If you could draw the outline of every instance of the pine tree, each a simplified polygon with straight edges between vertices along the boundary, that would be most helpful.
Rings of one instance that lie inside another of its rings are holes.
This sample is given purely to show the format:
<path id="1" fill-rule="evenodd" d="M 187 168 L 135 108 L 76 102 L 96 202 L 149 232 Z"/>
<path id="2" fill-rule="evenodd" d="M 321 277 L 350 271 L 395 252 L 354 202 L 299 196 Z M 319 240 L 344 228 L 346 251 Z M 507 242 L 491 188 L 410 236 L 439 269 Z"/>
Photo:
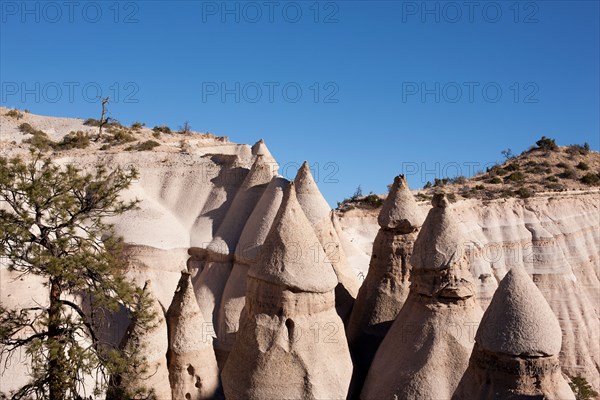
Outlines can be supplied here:
<path id="1" fill-rule="evenodd" d="M 93 173 L 85 173 L 73 165 L 59 166 L 41 154 L 32 152 L 27 162 L 20 158 L 0 158 L 0 257 L 6 260 L 8 269 L 19 276 L 34 275 L 43 278 L 48 292 L 47 302 L 29 308 L 9 309 L 0 304 L 0 360 L 4 366 L 16 350 L 24 350 L 31 362 L 29 383 L 11 394 L 13 399 L 31 398 L 56 400 L 81 399 L 92 394 L 84 392 L 84 381 L 92 379 L 95 396 L 108 389 L 110 376 L 119 374 L 136 356 L 135 351 L 120 349 L 102 341 L 99 337 L 100 327 L 112 313 L 125 310 L 131 319 L 142 326 L 149 326 L 153 316 L 136 316 L 148 299 L 142 290 L 126 280 L 124 274 L 126 262 L 122 249 L 122 239 L 114 234 L 112 225 L 105 222 L 105 218 L 117 216 L 136 207 L 137 200 L 126 202 L 120 199 L 120 193 L 128 187 L 137 174 L 135 170 L 126 171 L 118 168 L 109 174 L 104 166 L 97 166 Z"/>

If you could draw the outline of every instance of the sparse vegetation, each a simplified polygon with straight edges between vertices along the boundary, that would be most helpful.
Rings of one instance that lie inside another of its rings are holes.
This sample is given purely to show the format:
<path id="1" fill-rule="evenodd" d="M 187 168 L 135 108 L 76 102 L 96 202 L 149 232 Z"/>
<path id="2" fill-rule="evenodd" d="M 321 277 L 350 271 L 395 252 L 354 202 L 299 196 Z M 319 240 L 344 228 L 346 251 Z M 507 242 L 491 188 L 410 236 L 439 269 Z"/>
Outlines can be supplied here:
<path id="1" fill-rule="evenodd" d="M 132 122 L 131 129 L 137 131 L 138 131 L 142 129 L 146 124 L 142 122 L 137 122 L 137 121 L 133 123 Z"/>
<path id="2" fill-rule="evenodd" d="M 21 132 L 24 134 L 31 134 L 31 135 L 35 134 L 35 130 L 36 131 L 29 123 L 21 123 L 18 128 L 20 132 Z"/>
<path id="3" fill-rule="evenodd" d="M 536 141 L 537 148 L 543 150 L 549 151 L 553 151 L 558 149 L 558 147 L 554 139 L 548 138 L 546 136 L 542 136 L 540 140 Z"/>
<path id="4" fill-rule="evenodd" d="M 20 120 L 22 117 L 23 119 L 23 113 L 17 109 L 12 109 L 5 113 L 6 116 Z"/>
<path id="5" fill-rule="evenodd" d="M 590 151 L 590 147 L 588 143 L 587 142 L 582 145 L 576 144 L 575 144 L 567 146 L 566 152 L 571 155 L 573 156 L 580 155 L 587 155 Z"/>
<path id="6" fill-rule="evenodd" d="M 121 127 L 111 127 L 107 132 L 111 135 L 105 137 L 104 142 L 114 146 L 116 146 L 131 142 L 136 141 L 135 137 L 125 128 Z"/>
<path id="7" fill-rule="evenodd" d="M 512 173 L 505 178 L 505 182 L 520 182 L 524 181 L 525 178 L 523 173 L 519 171 L 517 171 Z"/>
<path id="8" fill-rule="evenodd" d="M 510 148 L 508 148 L 506 149 L 501 151 L 501 153 L 505 159 L 507 161 L 512 159 L 516 157 L 515 156 Z"/>
<path id="9" fill-rule="evenodd" d="M 521 187 L 515 191 L 515 195 L 519 197 L 520 198 L 528 198 L 532 196 L 533 196 L 533 192 L 529 189 L 525 187 Z"/>
<path id="10" fill-rule="evenodd" d="M 153 140 L 149 140 L 144 142 L 136 144 L 137 145 L 127 147 L 125 150 L 128 151 L 150 151 L 157 147 L 161 144 Z"/>
<path id="11" fill-rule="evenodd" d="M 71 132 L 63 137 L 62 141 L 55 144 L 52 146 L 56 149 L 59 150 L 82 149 L 87 148 L 90 144 L 90 138 L 88 132 L 78 131 L 76 132 Z"/>
<path id="12" fill-rule="evenodd" d="M 44 152 L 49 150 L 55 143 L 49 138 L 45 132 L 41 131 L 37 131 L 29 138 L 23 140 L 24 143 L 28 143 L 34 148 L 40 151 Z"/>
<path id="13" fill-rule="evenodd" d="M 192 133 L 192 128 L 189 122 L 187 121 L 181 126 L 180 127 L 178 133 L 188 135 Z"/>
<path id="14" fill-rule="evenodd" d="M 570 377 L 569 385 L 575 395 L 576 400 L 590 400 L 595 398 L 598 394 L 588 382 L 585 377 L 584 377 L 579 374 L 574 377 Z"/>
<path id="15" fill-rule="evenodd" d="M 590 186 L 600 186 L 600 173 L 597 174 L 593 173 L 587 173 L 579 180 L 583 183 Z"/>
<path id="16" fill-rule="evenodd" d="M 369 195 L 365 196 L 362 200 L 363 203 L 374 208 L 378 208 L 382 206 L 383 202 L 383 198 L 382 200 L 378 195 L 371 193 Z"/>
<path id="17" fill-rule="evenodd" d="M 172 133 L 170 128 L 168 126 L 164 125 L 159 125 L 161 126 L 156 126 L 153 128 L 151 129 L 156 133 L 160 133 L 170 134 Z"/>
<path id="18" fill-rule="evenodd" d="M 577 179 L 577 174 L 575 170 L 569 167 L 567 167 L 563 172 L 558 175 L 560 178 L 565 179 Z"/>
<path id="19" fill-rule="evenodd" d="M 576 168 L 582 170 L 582 171 L 586 171 L 590 169 L 589 165 L 586 163 L 582 161 L 576 165 Z"/>

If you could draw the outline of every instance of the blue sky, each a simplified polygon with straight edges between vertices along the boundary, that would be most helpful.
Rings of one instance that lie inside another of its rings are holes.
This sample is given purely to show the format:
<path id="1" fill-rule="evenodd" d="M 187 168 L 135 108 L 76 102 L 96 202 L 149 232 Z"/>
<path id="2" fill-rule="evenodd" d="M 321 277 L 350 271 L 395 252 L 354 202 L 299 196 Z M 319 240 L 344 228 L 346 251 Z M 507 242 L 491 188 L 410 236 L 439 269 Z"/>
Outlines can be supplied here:
<path id="1" fill-rule="evenodd" d="M 599 1 L 474 2 L 350 1 L 285 1 L 229 2 L 171 1 L 27 2 L 3 0 L 1 5 L 0 66 L 0 104 L 46 115 L 97 118 L 100 106 L 95 99 L 99 91 L 114 98 L 110 113 L 124 124 L 140 120 L 151 126 L 164 123 L 176 128 L 188 120 L 194 129 L 229 136 L 231 141 L 251 144 L 263 137 L 275 157 L 284 165 L 283 174 L 290 179 L 305 158 L 317 173 L 318 184 L 331 205 L 351 195 L 360 184 L 364 192 L 382 193 L 397 173 L 407 173 L 410 186 L 416 188 L 435 177 L 468 175 L 502 158 L 500 151 L 508 147 L 520 153 L 543 135 L 555 138 L 560 145 L 588 142 L 596 151 L 600 146 Z"/>

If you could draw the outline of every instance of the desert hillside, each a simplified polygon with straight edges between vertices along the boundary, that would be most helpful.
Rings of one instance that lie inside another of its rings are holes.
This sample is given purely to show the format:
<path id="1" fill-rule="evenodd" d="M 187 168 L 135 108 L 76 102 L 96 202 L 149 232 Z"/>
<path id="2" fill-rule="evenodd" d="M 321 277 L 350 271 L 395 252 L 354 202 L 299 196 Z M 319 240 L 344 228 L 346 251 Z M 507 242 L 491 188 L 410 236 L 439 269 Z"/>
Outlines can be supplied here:
<path id="1" fill-rule="evenodd" d="M 277 175 L 277 163 L 262 140 L 253 145 L 231 143 L 228 139 L 208 133 L 176 132 L 166 127 L 124 126 L 113 120 L 98 138 L 98 121 L 40 116 L 2 108 L 0 112 L 0 150 L 3 156 L 27 155 L 31 145 L 43 150 L 57 163 L 73 163 L 86 170 L 99 163 L 139 170 L 139 177 L 123 196 L 140 200 L 139 208 L 111 221 L 125 241 L 131 258 L 129 276 L 141 285 L 149 279 L 160 308 L 168 309 L 178 286 L 194 294 L 198 303 L 192 310 L 212 326 L 217 360 L 221 369 L 229 354 L 258 354 L 256 349 L 237 350 L 234 345 L 248 279 L 248 302 L 256 301 L 260 307 L 277 308 L 269 294 L 277 284 L 292 286 L 297 291 L 310 293 L 300 299 L 298 309 L 308 330 L 315 307 L 332 306 L 327 315 L 346 322 L 359 286 L 368 274 L 375 239 L 381 227 L 378 218 L 384 196 L 375 199 L 353 198 L 331 212 L 307 169 L 301 169 L 293 185 Z M 562 340 L 559 356 L 562 371 L 569 376 L 583 375 L 596 389 L 600 389 L 600 296 L 600 154 L 582 145 L 559 147 L 551 141 L 542 141 L 533 148 L 475 177 L 436 181 L 423 190 L 413 192 L 418 209 L 426 216 L 432 207 L 431 200 L 436 192 L 445 191 L 463 238 L 457 245 L 467 259 L 476 301 L 484 312 L 503 278 L 512 267 L 523 267 L 545 298 L 561 326 Z M 317 241 L 327 256 L 330 243 L 342 256 L 331 262 L 335 271 L 320 280 L 318 273 L 304 268 L 284 276 L 248 271 L 252 262 L 238 251 L 241 246 L 259 246 L 272 235 L 271 226 L 285 226 L 284 221 L 298 228 L 289 232 L 283 227 L 276 238 L 282 247 L 286 240 Z M 0 265 L 1 302 L 12 307 L 43 301 L 46 289 L 34 278 L 17 277 Z M 7 391 L 25 382 L 26 362 L 14 361 L 0 378 L 0 391 Z M 128 322 L 115 318 L 114 325 L 106 328 L 106 340 L 118 343 L 123 337 Z M 349 358 L 338 364 L 340 377 L 349 378 Z M 310 281 L 295 282 L 300 273 L 310 275 Z M 229 371 L 230 381 L 235 381 L 238 371 Z M 314 386 L 328 388 L 328 381 L 318 382 Z M 300 221 L 291 215 L 305 214 Z M 328 294 L 335 286 L 335 299 Z M 179 298 L 178 308 L 187 301 Z"/>

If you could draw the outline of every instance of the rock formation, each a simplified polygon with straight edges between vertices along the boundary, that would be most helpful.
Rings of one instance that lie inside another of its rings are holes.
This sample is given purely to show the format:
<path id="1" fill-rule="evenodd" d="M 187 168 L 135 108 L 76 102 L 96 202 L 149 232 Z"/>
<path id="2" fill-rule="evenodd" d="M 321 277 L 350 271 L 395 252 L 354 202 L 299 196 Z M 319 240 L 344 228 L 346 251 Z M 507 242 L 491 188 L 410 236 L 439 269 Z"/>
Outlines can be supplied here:
<path id="1" fill-rule="evenodd" d="M 169 329 L 169 341 L 168 360 L 169 376 L 173 399 L 197 400 L 214 398 L 217 394 L 219 387 L 219 373 L 212 343 L 211 329 L 207 329 L 208 325 L 203 316 L 196 301 L 189 273 L 183 272 L 171 304 L 167 312 L 167 322 Z"/>
<path id="2" fill-rule="evenodd" d="M 247 220 L 266 187 L 273 177 L 272 164 L 265 162 L 263 155 L 257 155 L 256 159 L 244 181 L 235 196 L 223 221 L 219 227 L 216 234 L 205 250 L 205 259 L 200 273 L 196 272 L 193 281 L 197 300 L 206 322 L 213 322 L 216 326 L 218 318 L 218 309 L 223 291 L 233 266 L 233 255 L 240 236 Z M 199 249 L 189 253 L 198 257 Z"/>
<path id="3" fill-rule="evenodd" d="M 359 394 L 376 351 L 402 307 L 409 292 L 409 272 L 411 268 L 409 261 L 418 230 L 422 225 L 424 217 L 408 187 L 405 177 L 401 175 L 395 178 L 389 194 L 384 202 L 378 218 L 380 229 L 374 242 L 369 271 L 361 287 L 348 323 L 347 333 L 355 367 L 353 377 L 352 393 Z"/>
<path id="4" fill-rule="evenodd" d="M 264 245 L 259 262 L 250 268 L 247 284 L 246 302 L 236 341 L 222 373 L 225 395 L 227 399 L 292 399 L 309 398 L 342 399 L 346 396 L 352 372 L 352 365 L 345 337 L 343 324 L 335 309 L 334 289 L 339 281 L 330 263 L 325 260 L 326 255 L 296 197 L 294 185 L 290 184 L 284 194 L 284 198 Z"/>
<path id="5" fill-rule="evenodd" d="M 258 140 L 251 148 L 251 152 L 254 157 L 261 156 L 263 157 L 263 161 L 267 164 L 270 164 L 272 171 L 277 171 L 279 167 L 275 159 L 270 152 L 267 147 L 263 139 Z"/>
<path id="6" fill-rule="evenodd" d="M 471 272 L 475 279 L 477 300 L 485 310 L 500 282 L 510 268 L 523 267 L 530 274 L 557 317 L 563 332 L 563 343 L 559 357 L 562 371 L 570 377 L 581 373 L 596 391 L 600 391 L 600 329 L 598 316 L 600 283 L 597 271 L 600 264 L 600 208 L 597 192 L 566 192 L 539 194 L 526 200 L 513 198 L 492 200 L 483 204 L 478 200 L 462 200 L 452 205 L 469 245 L 471 264 Z M 363 254 L 362 258 L 352 258 L 355 268 L 365 264 L 363 256 L 371 256 L 371 247 L 366 245 L 377 233 L 377 213 L 371 210 L 356 209 L 340 214 L 339 220 L 344 235 L 350 238 L 353 249 L 347 250 L 346 254 L 355 251 Z M 423 210 L 428 209 L 428 205 L 418 203 Z"/>
<path id="7" fill-rule="evenodd" d="M 149 294 L 151 303 L 148 312 L 154 315 L 154 319 L 148 329 L 142 332 L 136 323 L 132 322 L 123 341 L 122 347 L 127 351 L 135 351 L 137 356 L 144 356 L 146 365 L 130 365 L 128 372 L 118 377 L 116 383 L 118 388 L 106 398 L 118 400 L 128 395 L 133 396 L 139 391 L 153 394 L 157 399 L 166 400 L 171 400 L 171 390 L 167 365 L 168 337 L 168 331 L 163 308 L 153 294 L 150 282 L 148 280 L 144 286 L 144 292 Z"/>
<path id="8" fill-rule="evenodd" d="M 562 342 L 560 326 L 551 308 L 526 272 L 521 267 L 515 267 L 508 272 L 496 291 L 491 302 L 484 315 L 475 338 L 476 342 L 467 370 L 452 398 L 453 400 L 472 399 L 550 399 L 563 400 L 576 399 L 561 372 L 558 356 Z"/>
<path id="9" fill-rule="evenodd" d="M 334 216 L 328 204 L 321 193 L 312 175 L 306 160 L 299 169 L 294 181 L 298 202 L 315 231 L 318 239 L 324 250 L 328 261 L 333 267 L 339 282 L 335 289 L 336 301 L 336 309 L 344 321 L 348 318 L 359 289 L 360 283 L 357 278 L 346 258 L 332 220 Z"/>
<path id="10" fill-rule="evenodd" d="M 219 313 L 217 334 L 218 338 L 216 349 L 220 367 L 233 347 L 239 327 L 240 316 L 245 303 L 247 276 L 249 268 L 258 261 L 264 242 L 280 207 L 283 196 L 283 191 L 289 183 L 285 178 L 275 177 L 268 186 L 254 210 L 248 219 L 238 242 L 234 257 L 234 265 L 223 292 Z"/>
<path id="11" fill-rule="evenodd" d="M 360 397 L 366 400 L 393 399 L 450 399 L 467 367 L 473 344 L 473 337 L 483 313 L 476 302 L 473 280 L 469 270 L 468 259 L 464 251 L 464 240 L 460 228 L 444 195 L 438 193 L 432 200 L 433 207 L 430 211 L 416 240 L 411 258 L 412 269 L 410 275 L 411 285 L 408 298 L 380 346 L 373 361 Z"/>

